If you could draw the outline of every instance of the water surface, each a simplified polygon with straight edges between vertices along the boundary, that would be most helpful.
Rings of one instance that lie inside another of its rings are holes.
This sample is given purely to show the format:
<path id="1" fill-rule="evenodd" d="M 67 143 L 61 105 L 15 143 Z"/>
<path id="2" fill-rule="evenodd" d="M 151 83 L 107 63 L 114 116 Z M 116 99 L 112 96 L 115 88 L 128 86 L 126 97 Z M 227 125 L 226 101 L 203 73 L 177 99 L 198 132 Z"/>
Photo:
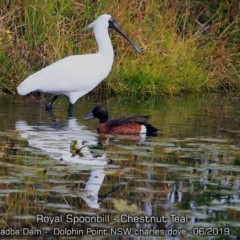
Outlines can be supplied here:
<path id="1" fill-rule="evenodd" d="M 45 113 L 44 102 L 26 102 L 22 100 L 16 101 L 6 98 L 0 98 L 0 142 L 1 146 L 0 157 L 1 164 L 0 173 L 0 229 L 6 229 L 0 235 L 13 235 L 20 234 L 22 239 L 31 239 L 31 233 L 41 239 L 63 239 L 70 235 L 74 239 L 113 238 L 124 235 L 123 239 L 198 239 L 201 235 L 202 239 L 237 239 L 240 235 L 240 205 L 239 193 L 240 181 L 239 104 L 239 95 L 224 95 L 211 94 L 202 96 L 175 97 L 157 100 L 138 101 L 125 99 L 100 102 L 79 101 L 75 106 L 72 119 L 67 117 L 67 103 L 63 100 L 56 104 L 52 115 Z M 156 137 L 98 134 L 96 130 L 99 120 L 83 121 L 84 117 L 88 115 L 96 104 L 101 104 L 107 107 L 111 117 L 136 114 L 151 115 L 150 123 L 161 130 Z"/>

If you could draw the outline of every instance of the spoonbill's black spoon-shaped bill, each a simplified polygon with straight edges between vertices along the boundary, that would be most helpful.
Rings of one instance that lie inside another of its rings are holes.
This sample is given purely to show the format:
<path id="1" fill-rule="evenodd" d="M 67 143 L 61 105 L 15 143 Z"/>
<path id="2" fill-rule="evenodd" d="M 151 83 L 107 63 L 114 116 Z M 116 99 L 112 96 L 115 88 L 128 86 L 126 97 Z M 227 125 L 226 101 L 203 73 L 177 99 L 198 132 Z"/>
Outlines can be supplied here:
<path id="1" fill-rule="evenodd" d="M 70 101 L 68 111 L 70 116 L 72 112 L 73 104 L 81 97 L 89 92 L 100 83 L 103 79 L 107 77 L 112 67 L 114 55 L 113 49 L 108 32 L 108 28 L 113 28 L 119 33 L 133 46 L 136 51 L 140 53 L 141 51 L 122 31 L 118 26 L 114 18 L 107 14 L 103 14 L 96 19 L 95 21 L 88 25 L 86 29 L 93 28 L 99 50 L 96 54 L 75 55 L 64 58 L 37 72 L 27 78 L 18 86 L 17 90 L 20 95 L 25 95 L 33 91 L 45 92 L 54 94 L 54 97 L 46 104 L 46 110 L 51 110 L 53 102 L 57 99 L 60 94 L 68 96 Z"/>

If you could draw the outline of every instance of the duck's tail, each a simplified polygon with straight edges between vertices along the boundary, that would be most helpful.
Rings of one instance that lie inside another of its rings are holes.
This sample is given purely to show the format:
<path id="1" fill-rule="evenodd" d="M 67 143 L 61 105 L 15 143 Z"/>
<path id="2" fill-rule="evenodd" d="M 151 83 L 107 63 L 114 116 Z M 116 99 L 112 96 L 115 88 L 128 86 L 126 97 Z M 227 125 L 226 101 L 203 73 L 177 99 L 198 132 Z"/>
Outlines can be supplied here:
<path id="1" fill-rule="evenodd" d="M 148 123 L 145 125 L 147 130 L 147 135 L 149 136 L 153 136 L 157 135 L 157 131 L 159 131 L 159 129 L 155 128 L 155 127 Z"/>

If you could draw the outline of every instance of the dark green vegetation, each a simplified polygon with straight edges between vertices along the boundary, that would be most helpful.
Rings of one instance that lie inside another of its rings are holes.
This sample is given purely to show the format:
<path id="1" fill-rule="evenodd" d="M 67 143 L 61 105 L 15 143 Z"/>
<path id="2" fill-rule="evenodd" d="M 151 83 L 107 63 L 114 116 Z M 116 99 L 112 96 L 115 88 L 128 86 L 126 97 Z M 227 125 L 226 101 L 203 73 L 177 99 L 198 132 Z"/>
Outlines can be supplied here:
<path id="1" fill-rule="evenodd" d="M 116 54 L 113 69 L 107 80 L 102 82 L 98 87 L 91 92 L 94 96 L 99 94 L 110 95 L 122 95 L 144 97 L 153 96 L 158 97 L 165 94 L 177 94 L 181 92 L 189 92 L 231 90 L 239 89 L 240 85 L 239 77 L 240 59 L 239 55 L 240 47 L 240 21 L 239 2 L 235 0 L 229 1 L 182 1 L 178 0 L 170 1 L 109 1 L 105 0 L 97 1 L 82 1 L 54 0 L 50 1 L 28 0 L 13 1 L 3 0 L 0 4 L 1 13 L 0 26 L 0 93 L 14 93 L 17 85 L 30 74 L 68 55 L 90 53 L 98 50 L 92 33 L 82 33 L 82 29 L 101 14 L 108 13 L 115 17 L 120 26 L 127 34 L 143 50 L 141 55 L 136 54 L 126 41 L 116 34 L 111 34 Z"/>

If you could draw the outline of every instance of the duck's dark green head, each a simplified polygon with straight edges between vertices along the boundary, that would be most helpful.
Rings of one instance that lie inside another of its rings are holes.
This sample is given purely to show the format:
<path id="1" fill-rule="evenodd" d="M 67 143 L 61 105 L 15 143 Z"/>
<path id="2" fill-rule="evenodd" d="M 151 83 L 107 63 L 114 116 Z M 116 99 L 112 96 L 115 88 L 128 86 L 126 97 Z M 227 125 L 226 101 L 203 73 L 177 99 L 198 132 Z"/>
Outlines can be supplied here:
<path id="1" fill-rule="evenodd" d="M 108 121 L 108 112 L 106 108 L 102 106 L 95 106 L 92 111 L 88 116 L 83 119 L 85 120 L 89 120 L 93 118 L 98 118 L 100 121 L 100 123 L 104 123 Z"/>

